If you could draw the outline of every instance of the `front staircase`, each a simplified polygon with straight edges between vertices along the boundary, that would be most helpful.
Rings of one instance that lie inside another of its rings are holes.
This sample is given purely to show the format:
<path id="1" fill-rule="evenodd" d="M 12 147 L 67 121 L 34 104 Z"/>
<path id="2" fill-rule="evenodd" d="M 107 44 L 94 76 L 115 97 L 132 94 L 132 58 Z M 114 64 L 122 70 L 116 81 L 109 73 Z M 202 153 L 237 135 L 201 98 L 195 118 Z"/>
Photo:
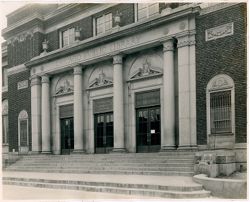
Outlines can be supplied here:
<path id="1" fill-rule="evenodd" d="M 173 184 L 161 181 L 178 178 L 189 179 L 193 176 L 194 160 L 194 152 L 179 152 L 149 153 L 137 153 L 115 154 L 86 154 L 64 155 L 36 155 L 22 156 L 18 161 L 4 169 L 4 173 L 8 173 L 3 178 L 3 183 L 6 184 L 26 186 L 68 189 L 125 194 L 173 198 L 202 198 L 210 196 L 210 192 L 203 190 L 201 185 L 192 182 L 188 183 Z M 46 173 L 46 179 L 32 174 L 33 173 Z M 31 174 L 26 177 L 13 174 L 22 172 Z M 60 174 L 63 178 L 66 176 L 71 176 L 69 179 L 60 179 L 53 177 Z M 107 174 L 110 178 L 106 178 Z M 85 178 L 82 176 L 90 176 Z M 173 178 L 166 178 L 168 176 Z M 105 180 L 101 177 L 104 176 Z"/>

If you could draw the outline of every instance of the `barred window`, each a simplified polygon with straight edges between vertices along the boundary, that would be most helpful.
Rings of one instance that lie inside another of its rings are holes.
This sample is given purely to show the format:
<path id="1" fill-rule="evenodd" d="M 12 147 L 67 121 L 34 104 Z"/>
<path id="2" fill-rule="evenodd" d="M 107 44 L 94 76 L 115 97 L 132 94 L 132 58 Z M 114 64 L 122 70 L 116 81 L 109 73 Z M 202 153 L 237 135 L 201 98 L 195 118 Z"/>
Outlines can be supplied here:
<path id="1" fill-rule="evenodd" d="M 235 133 L 235 115 L 234 108 L 235 110 L 234 101 L 234 82 L 232 78 L 225 74 L 219 74 L 212 78 L 209 82 L 207 86 L 207 100 L 207 134 L 216 134 Z"/>
<path id="2" fill-rule="evenodd" d="M 210 95 L 210 114 L 211 128 L 211 132 L 212 134 L 219 133 L 232 132 L 231 121 L 231 116 L 232 118 L 231 111 L 231 91 L 229 90 L 227 91 L 218 92 L 212 93 Z"/>
<path id="3" fill-rule="evenodd" d="M 104 33 L 112 29 L 112 13 L 107 13 L 109 14 L 106 14 L 100 17 L 96 18 L 96 33 L 97 35 L 100 34 Z"/>
<path id="4" fill-rule="evenodd" d="M 137 9 L 138 17 L 138 21 L 143 20 L 143 19 L 151 17 L 158 14 L 159 12 L 159 3 L 147 4 L 143 4 L 139 3 Z"/>
<path id="5" fill-rule="evenodd" d="M 2 143 L 4 144 L 8 144 L 8 100 L 5 99 L 2 103 Z"/>
<path id="6" fill-rule="evenodd" d="M 75 41 L 75 28 L 69 28 L 71 29 L 67 29 L 67 30 L 62 32 L 62 45 L 63 47 L 73 44 Z"/>

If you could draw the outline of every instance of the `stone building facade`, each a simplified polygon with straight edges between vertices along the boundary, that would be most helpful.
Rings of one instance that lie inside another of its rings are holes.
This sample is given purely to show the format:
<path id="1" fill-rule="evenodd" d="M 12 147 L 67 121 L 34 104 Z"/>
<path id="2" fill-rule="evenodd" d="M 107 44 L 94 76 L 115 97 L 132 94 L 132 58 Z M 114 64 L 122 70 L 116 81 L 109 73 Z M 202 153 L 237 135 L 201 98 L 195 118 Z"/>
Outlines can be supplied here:
<path id="1" fill-rule="evenodd" d="M 170 150 L 226 150 L 235 151 L 238 164 L 246 165 L 246 22 L 246 3 L 227 4 L 218 4 L 204 7 L 199 4 L 155 3 L 153 4 L 82 4 L 44 5 L 30 4 L 15 11 L 7 16 L 7 27 L 1 32 L 6 41 L 2 46 L 3 72 L 4 80 L 2 98 L 3 110 L 3 117 L 7 115 L 3 128 L 4 132 L 3 142 L 8 151 L 21 154 L 38 153 L 64 154 L 79 153 L 140 152 L 162 152 Z"/>

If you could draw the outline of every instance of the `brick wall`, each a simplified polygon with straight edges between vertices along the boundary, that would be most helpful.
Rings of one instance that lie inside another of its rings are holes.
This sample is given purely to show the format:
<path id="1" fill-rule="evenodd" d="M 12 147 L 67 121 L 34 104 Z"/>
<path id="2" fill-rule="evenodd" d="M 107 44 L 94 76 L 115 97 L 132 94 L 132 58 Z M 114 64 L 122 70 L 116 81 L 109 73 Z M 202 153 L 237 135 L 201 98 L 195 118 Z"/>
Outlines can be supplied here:
<path id="1" fill-rule="evenodd" d="M 28 61 L 32 58 L 39 55 L 42 51 L 42 42 L 44 39 L 43 33 L 37 32 L 35 33 L 34 33 L 33 37 L 29 36 L 27 36 L 25 40 L 21 42 L 22 41 L 16 41 L 12 44 L 8 44 L 8 66 L 11 67 L 19 65 L 24 63 Z"/>
<path id="2" fill-rule="evenodd" d="M 197 91 L 197 144 L 206 144 L 207 137 L 206 126 L 206 87 L 210 79 L 216 75 L 222 73 L 228 74 L 235 82 L 235 109 L 236 143 L 246 142 L 246 67 L 246 4 L 239 4 L 209 14 L 198 16 L 196 23 L 197 27 L 196 44 L 196 57 L 197 71 L 196 75 Z M 205 42 L 205 30 L 211 28 L 234 21 L 234 35 Z"/>
<path id="3" fill-rule="evenodd" d="M 19 81 L 28 80 L 29 86 L 30 86 L 30 83 L 29 78 L 30 74 L 28 70 L 27 71 L 21 72 L 17 74 L 11 75 L 9 77 L 8 93 L 8 97 L 9 111 L 8 115 L 9 119 L 9 151 L 13 151 L 11 150 L 14 149 L 18 152 L 18 117 L 19 113 L 23 110 L 26 110 L 28 114 L 29 118 L 29 133 L 30 151 L 31 149 L 31 141 L 32 143 L 31 137 L 32 139 L 31 132 L 31 96 L 30 87 L 27 88 L 18 90 L 17 88 L 17 84 Z"/>
<path id="4" fill-rule="evenodd" d="M 59 29 L 51 32 L 46 35 L 46 38 L 49 42 L 49 50 L 47 51 L 52 51 L 58 49 L 60 45 L 59 36 L 60 32 L 62 32 L 70 28 L 75 28 L 77 27 L 81 29 L 81 35 L 80 40 L 84 40 L 93 36 L 93 18 L 94 17 L 90 16 L 70 24 Z M 121 13 L 121 22 L 120 26 L 124 26 L 130 24 L 134 22 L 134 4 L 120 4 L 118 5 L 113 7 L 99 13 L 94 16 L 96 17 L 100 16 L 106 13 L 112 13 L 112 16 L 115 16 L 117 12 Z M 113 26 L 115 26 L 114 19 L 113 20 Z"/>
<path id="5" fill-rule="evenodd" d="M 60 32 L 62 32 L 70 28 L 75 28 L 77 27 L 81 29 L 81 35 L 80 40 L 84 40 L 93 36 L 93 23 L 91 15 L 90 17 L 85 18 L 63 27 L 61 29 L 57 30 L 51 32 L 46 35 L 46 38 L 49 42 L 49 50 L 47 51 L 52 51 L 58 49 L 60 44 L 59 39 L 60 38 L 59 36 Z"/>
<path id="6" fill-rule="evenodd" d="M 120 26 L 124 26 L 129 24 L 134 23 L 135 16 L 134 9 L 134 4 L 120 4 L 116 6 L 115 6 L 111 8 L 110 9 L 113 17 L 114 16 L 115 16 L 118 10 L 118 13 L 121 13 L 121 22 Z M 113 20 L 113 26 L 115 26 L 114 19 Z"/>

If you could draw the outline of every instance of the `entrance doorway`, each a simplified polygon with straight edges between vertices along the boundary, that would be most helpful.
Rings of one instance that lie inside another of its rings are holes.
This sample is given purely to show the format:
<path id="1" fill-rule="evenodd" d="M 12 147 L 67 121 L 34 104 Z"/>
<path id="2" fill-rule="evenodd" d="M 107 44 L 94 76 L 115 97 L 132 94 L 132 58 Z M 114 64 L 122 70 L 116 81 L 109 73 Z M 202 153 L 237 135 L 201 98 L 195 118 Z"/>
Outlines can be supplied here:
<path id="1" fill-rule="evenodd" d="M 103 113 L 101 114 L 96 114 L 95 117 L 95 153 L 109 153 L 113 148 L 113 113 Z"/>
<path id="2" fill-rule="evenodd" d="M 160 149 L 160 142 L 161 144 L 160 136 L 161 136 L 160 132 L 161 128 L 160 119 L 160 107 L 151 107 L 153 108 L 149 108 L 137 109 L 136 115 L 137 117 L 137 142 L 136 140 L 137 146 L 137 152 L 158 152 Z"/>
<path id="3" fill-rule="evenodd" d="M 70 154 L 74 149 L 74 124 L 72 116 L 71 118 L 66 118 L 60 119 L 61 131 L 61 154 Z"/>
<path id="4" fill-rule="evenodd" d="M 137 152 L 158 152 L 160 149 L 161 140 L 161 136 L 160 131 L 161 131 L 160 106 L 160 90 L 158 89 L 154 90 L 141 92 L 136 93 L 135 99 L 136 115 L 136 146 Z"/>

